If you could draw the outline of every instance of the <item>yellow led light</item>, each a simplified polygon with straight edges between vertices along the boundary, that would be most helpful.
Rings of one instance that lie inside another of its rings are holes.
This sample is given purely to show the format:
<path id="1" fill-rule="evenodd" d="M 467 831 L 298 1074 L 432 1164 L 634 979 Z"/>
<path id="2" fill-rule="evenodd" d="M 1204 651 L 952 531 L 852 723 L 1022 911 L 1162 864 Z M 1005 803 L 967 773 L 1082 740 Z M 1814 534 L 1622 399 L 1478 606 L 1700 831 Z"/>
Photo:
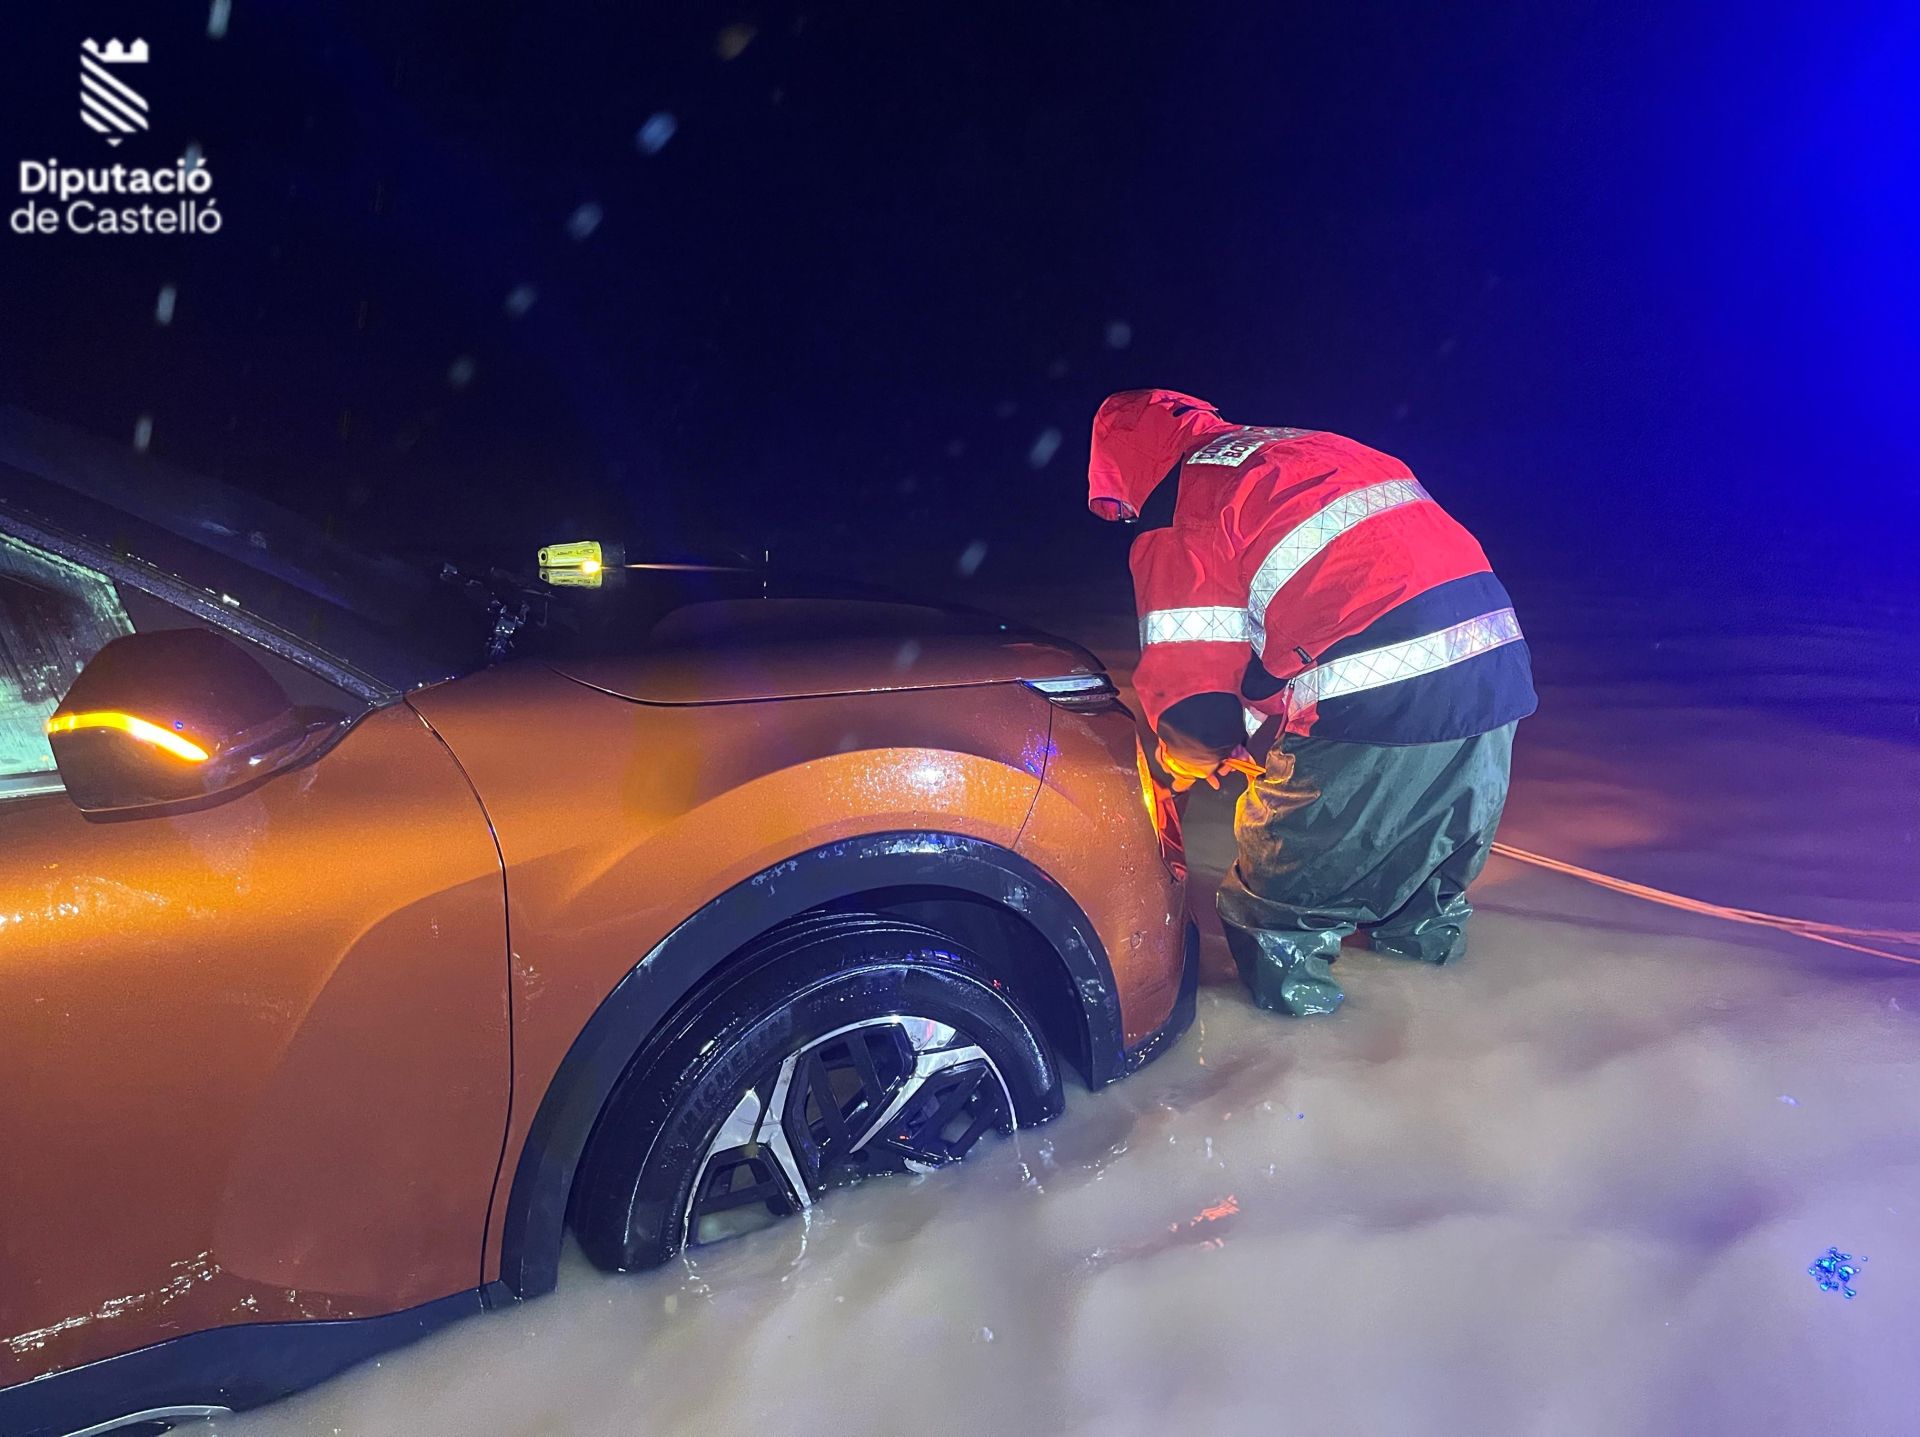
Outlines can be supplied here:
<path id="1" fill-rule="evenodd" d="M 91 729 L 107 729 L 125 733 L 136 740 L 160 749 L 187 762 L 206 762 L 210 756 L 203 748 L 169 729 L 133 715 L 112 711 L 97 711 L 56 716 L 47 720 L 46 731 L 49 735 Z"/>
<path id="2" fill-rule="evenodd" d="M 601 543 L 589 540 L 548 545 L 538 551 L 537 562 L 540 569 L 577 569 L 586 572 L 597 572 L 605 558 Z"/>

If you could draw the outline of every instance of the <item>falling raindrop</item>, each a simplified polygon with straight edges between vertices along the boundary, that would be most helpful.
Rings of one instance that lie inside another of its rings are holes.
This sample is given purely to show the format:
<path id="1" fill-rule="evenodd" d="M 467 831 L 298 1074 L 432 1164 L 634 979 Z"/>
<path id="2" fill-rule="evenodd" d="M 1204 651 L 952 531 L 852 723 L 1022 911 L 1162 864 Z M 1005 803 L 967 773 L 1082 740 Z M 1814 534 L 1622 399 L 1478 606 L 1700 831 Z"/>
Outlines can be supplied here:
<path id="1" fill-rule="evenodd" d="M 1105 329 L 1105 341 L 1109 348 L 1117 350 L 1125 349 L 1130 345 L 1132 337 L 1131 325 L 1123 320 L 1115 319 L 1107 322 Z"/>
<path id="2" fill-rule="evenodd" d="M 975 540 L 967 545 L 956 561 L 956 572 L 962 576 L 970 577 L 978 572 L 988 552 L 988 545 L 983 541 Z"/>
<path id="3" fill-rule="evenodd" d="M 1063 357 L 1058 357 L 1051 362 L 1047 370 L 1048 377 L 1056 380 L 1066 377 L 1070 371 L 1068 361 Z"/>
<path id="4" fill-rule="evenodd" d="M 161 326 L 169 326 L 173 319 L 177 297 L 177 289 L 172 283 L 161 286 L 156 302 L 155 311 L 155 322 Z"/>
<path id="5" fill-rule="evenodd" d="M 152 415 L 144 414 L 137 419 L 134 430 L 133 443 L 136 450 L 143 453 L 149 449 L 153 427 Z"/>
<path id="6" fill-rule="evenodd" d="M 716 55 L 724 61 L 730 61 L 738 57 L 752 42 L 757 34 L 757 26 L 745 23 L 736 23 L 727 26 L 721 30 L 716 38 Z"/>
<path id="7" fill-rule="evenodd" d="M 662 111 L 651 115 L 638 130 L 635 143 L 643 153 L 650 155 L 659 153 L 673 137 L 677 129 L 677 119 L 672 113 Z"/>
<path id="8" fill-rule="evenodd" d="M 509 292 L 505 301 L 505 310 L 510 318 L 521 318 L 531 309 L 537 298 L 537 290 L 531 284 L 520 284 Z"/>
<path id="9" fill-rule="evenodd" d="M 197 170 L 204 162 L 204 152 L 198 142 L 190 142 L 184 149 L 182 157 L 185 167 L 190 171 Z"/>
<path id="10" fill-rule="evenodd" d="M 567 231 L 575 240 L 585 240 L 595 231 L 603 219 L 604 213 L 602 207 L 597 203 L 589 201 L 580 205 L 571 215 L 567 222 Z"/>
<path id="11" fill-rule="evenodd" d="M 455 389 L 462 389 L 471 383 L 476 371 L 475 361 L 469 356 L 461 355 L 454 360 L 450 366 L 447 375 L 448 384 Z"/>
<path id="12" fill-rule="evenodd" d="M 997 402 L 994 408 L 995 418 L 1006 419 L 1011 417 L 1019 410 L 1016 402 L 1010 399 L 1004 399 Z"/>
<path id="13" fill-rule="evenodd" d="M 1036 438 L 1029 453 L 1029 462 L 1031 467 L 1037 470 L 1045 467 L 1052 459 L 1060 446 L 1063 437 L 1061 431 L 1056 427 L 1048 427 Z"/>
<path id="14" fill-rule="evenodd" d="M 210 38 L 217 39 L 223 38 L 227 34 L 231 8 L 231 0 L 211 0 L 207 28 L 207 33 Z"/>

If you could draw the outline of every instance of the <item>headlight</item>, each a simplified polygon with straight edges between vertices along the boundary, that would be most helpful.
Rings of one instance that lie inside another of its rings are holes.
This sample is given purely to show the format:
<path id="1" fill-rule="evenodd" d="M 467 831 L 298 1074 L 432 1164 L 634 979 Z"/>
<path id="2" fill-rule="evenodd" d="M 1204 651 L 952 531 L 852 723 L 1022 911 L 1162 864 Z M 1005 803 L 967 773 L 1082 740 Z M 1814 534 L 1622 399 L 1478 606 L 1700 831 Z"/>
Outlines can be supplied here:
<path id="1" fill-rule="evenodd" d="M 1056 706 L 1080 712 L 1104 712 L 1122 709 L 1117 689 L 1106 674 L 1079 674 L 1053 678 L 1026 680 L 1026 686 L 1040 694 Z"/>

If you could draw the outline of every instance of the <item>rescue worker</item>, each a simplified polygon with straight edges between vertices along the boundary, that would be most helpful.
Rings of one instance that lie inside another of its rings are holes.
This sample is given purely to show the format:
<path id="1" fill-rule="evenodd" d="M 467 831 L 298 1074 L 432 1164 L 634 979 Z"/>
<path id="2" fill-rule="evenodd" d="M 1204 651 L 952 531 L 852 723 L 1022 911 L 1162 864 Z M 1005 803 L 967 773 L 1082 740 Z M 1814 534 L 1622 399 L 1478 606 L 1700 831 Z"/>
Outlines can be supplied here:
<path id="1" fill-rule="evenodd" d="M 1301 1015 L 1333 1012 L 1344 998 L 1330 970 L 1344 937 L 1365 926 L 1376 951 L 1442 964 L 1464 951 L 1468 887 L 1484 866 L 1506 798 L 1514 727 L 1536 707 L 1528 652 L 1509 598 L 1475 539 L 1437 505 L 1401 461 L 1331 432 L 1231 425 L 1208 402 L 1170 389 L 1115 393 L 1098 408 L 1092 435 L 1088 506 L 1102 519 L 1136 522 L 1151 492 L 1178 470 L 1172 526 L 1142 532 L 1130 550 L 1143 650 L 1135 682 L 1161 765 L 1176 793 L 1240 770 L 1250 778 L 1236 811 L 1237 861 L 1216 899 L 1235 964 L 1259 1006 Z"/>

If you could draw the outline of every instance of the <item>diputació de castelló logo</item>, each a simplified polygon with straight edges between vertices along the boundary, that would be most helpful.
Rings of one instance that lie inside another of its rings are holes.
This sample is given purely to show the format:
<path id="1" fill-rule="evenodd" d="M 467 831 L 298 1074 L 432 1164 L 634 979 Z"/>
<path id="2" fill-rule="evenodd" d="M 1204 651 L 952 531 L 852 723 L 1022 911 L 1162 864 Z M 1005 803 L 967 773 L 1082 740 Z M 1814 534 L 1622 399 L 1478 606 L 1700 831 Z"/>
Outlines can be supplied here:
<path id="1" fill-rule="evenodd" d="M 196 152 L 152 168 L 118 163 L 107 166 L 66 165 L 55 157 L 19 161 L 19 194 L 26 202 L 11 212 L 10 228 L 21 235 L 215 234 L 224 223 L 215 201 L 210 167 Z M 149 132 L 150 103 L 139 87 L 151 58 L 147 41 L 137 38 L 124 45 L 117 37 L 102 43 L 88 37 L 79 48 L 80 120 L 112 149 Z"/>
<path id="2" fill-rule="evenodd" d="M 81 117 L 84 123 L 105 137 L 108 145 L 116 148 L 126 136 L 148 130 L 148 102 L 126 77 L 130 66 L 146 66 L 150 55 L 145 40 L 137 39 L 125 47 L 115 38 L 103 46 L 90 38 L 82 42 L 80 57 Z"/>

